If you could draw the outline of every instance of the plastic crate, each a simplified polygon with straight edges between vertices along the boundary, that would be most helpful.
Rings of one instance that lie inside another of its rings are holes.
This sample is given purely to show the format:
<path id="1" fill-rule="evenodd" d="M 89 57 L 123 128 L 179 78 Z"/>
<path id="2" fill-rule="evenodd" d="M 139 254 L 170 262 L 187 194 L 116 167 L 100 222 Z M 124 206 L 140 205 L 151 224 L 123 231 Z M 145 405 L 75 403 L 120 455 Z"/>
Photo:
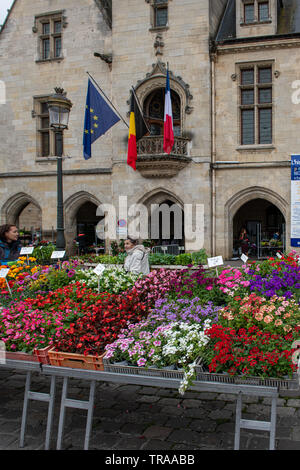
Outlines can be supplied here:
<path id="1" fill-rule="evenodd" d="M 48 351 L 50 361 L 50 365 L 80 369 L 91 370 L 104 371 L 103 358 L 104 354 L 100 356 L 95 356 L 89 355 L 85 356 L 81 354 L 63 352 L 57 351 L 53 348 Z"/>
<path id="2" fill-rule="evenodd" d="M 33 354 L 28 353 L 18 352 L 6 351 L 5 354 L 5 358 L 11 360 L 17 360 L 33 362 L 39 362 L 38 357 Z"/>
<path id="3" fill-rule="evenodd" d="M 232 376 L 228 374 L 220 374 L 214 373 L 204 372 L 200 370 L 196 370 L 196 381 L 218 382 L 218 383 L 253 385 L 258 386 L 273 387 L 278 388 L 282 390 L 299 390 L 299 376 L 295 373 L 292 379 L 268 378 L 254 377 Z"/>
<path id="4" fill-rule="evenodd" d="M 183 370 L 174 369 L 170 368 L 148 368 L 128 365 L 120 363 L 111 363 L 110 360 L 104 357 L 103 359 L 104 367 L 104 371 L 109 372 L 118 373 L 128 375 L 137 375 L 168 378 L 177 379 L 182 380 L 184 375 Z"/>
<path id="5" fill-rule="evenodd" d="M 46 347 L 41 349 L 37 349 L 37 348 L 33 350 L 33 354 L 37 357 L 39 362 L 43 364 L 50 364 L 49 351 L 52 347 L 53 346 L 48 346 Z"/>

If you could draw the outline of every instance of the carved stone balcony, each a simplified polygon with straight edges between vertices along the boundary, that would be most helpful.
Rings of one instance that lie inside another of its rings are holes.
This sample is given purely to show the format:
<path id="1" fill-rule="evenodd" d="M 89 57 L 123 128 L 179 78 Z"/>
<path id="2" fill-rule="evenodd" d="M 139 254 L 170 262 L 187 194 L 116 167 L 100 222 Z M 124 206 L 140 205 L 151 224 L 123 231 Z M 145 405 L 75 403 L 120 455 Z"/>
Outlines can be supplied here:
<path id="1" fill-rule="evenodd" d="M 189 139 L 181 137 L 174 137 L 174 145 L 170 154 L 164 153 L 163 146 L 163 136 L 147 136 L 140 139 L 137 143 L 137 158 L 136 167 L 143 177 L 148 178 L 162 178 L 166 177 L 169 178 L 178 174 L 178 172 L 190 163 L 191 159 L 188 155 L 188 145 Z"/>

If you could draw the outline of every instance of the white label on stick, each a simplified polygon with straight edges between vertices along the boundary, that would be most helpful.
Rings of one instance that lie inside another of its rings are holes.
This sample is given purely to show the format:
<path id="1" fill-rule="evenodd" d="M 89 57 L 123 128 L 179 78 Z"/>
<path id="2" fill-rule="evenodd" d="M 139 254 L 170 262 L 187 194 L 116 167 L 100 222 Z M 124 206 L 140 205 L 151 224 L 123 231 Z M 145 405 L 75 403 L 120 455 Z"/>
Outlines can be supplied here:
<path id="1" fill-rule="evenodd" d="M 209 258 L 207 259 L 208 265 L 209 268 L 218 266 L 223 265 L 223 260 L 222 256 L 216 256 L 218 257 Z"/>
<path id="2" fill-rule="evenodd" d="M 34 249 L 34 247 L 22 247 L 20 253 L 20 255 L 28 255 L 33 253 Z"/>
<path id="3" fill-rule="evenodd" d="M 65 254 L 65 251 L 53 251 L 51 255 L 51 258 L 56 259 L 63 258 Z"/>
<path id="4" fill-rule="evenodd" d="M 0 278 L 6 278 L 7 275 L 10 269 L 8 268 L 4 268 L 6 269 L 1 269 L 0 272 Z"/>
<path id="5" fill-rule="evenodd" d="M 93 270 L 96 275 L 101 276 L 104 271 L 106 268 L 106 266 L 102 264 L 98 264 L 95 268 L 94 270 Z"/>
<path id="6" fill-rule="evenodd" d="M 241 255 L 241 259 L 245 264 L 247 262 L 248 258 L 245 254 L 243 254 Z"/>

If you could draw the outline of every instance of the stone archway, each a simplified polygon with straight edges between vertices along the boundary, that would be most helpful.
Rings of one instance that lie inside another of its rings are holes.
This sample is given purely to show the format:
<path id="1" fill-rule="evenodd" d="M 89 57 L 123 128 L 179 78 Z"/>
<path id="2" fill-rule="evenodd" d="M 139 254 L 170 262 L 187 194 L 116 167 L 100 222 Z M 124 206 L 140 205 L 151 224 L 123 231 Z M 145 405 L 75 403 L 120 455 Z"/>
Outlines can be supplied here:
<path id="1" fill-rule="evenodd" d="M 232 250 L 234 241 L 233 236 L 234 229 L 233 228 L 234 217 L 243 206 L 248 203 L 255 200 L 264 200 L 274 205 L 280 211 L 286 222 L 288 218 L 288 204 L 283 197 L 268 188 L 258 187 L 256 186 L 247 188 L 237 193 L 230 198 L 225 205 L 225 228 L 224 232 L 226 239 L 225 238 L 226 258 L 228 259 L 232 257 Z"/>
<path id="2" fill-rule="evenodd" d="M 67 249 L 69 253 L 74 252 L 75 248 L 73 241 L 77 234 L 77 215 L 81 208 L 85 206 L 85 204 L 87 208 L 92 203 L 95 207 L 95 211 L 101 203 L 97 197 L 90 193 L 86 191 L 80 191 L 70 196 L 64 203 L 65 223 L 65 233 L 66 243 Z M 87 220 L 84 221 L 87 223 Z"/>
<path id="3" fill-rule="evenodd" d="M 42 210 L 40 206 L 36 200 L 31 196 L 23 192 L 19 192 L 8 199 L 3 205 L 1 209 L 1 217 L 4 223 L 10 223 L 18 225 L 18 220 L 21 213 L 27 206 L 31 204 L 37 208 L 42 217 Z M 40 220 L 40 227 L 42 224 L 42 220 Z"/>
<path id="4" fill-rule="evenodd" d="M 156 240 L 156 244 L 161 245 L 159 244 L 184 246 L 184 204 L 182 200 L 173 193 L 163 188 L 157 188 L 144 195 L 138 202 L 146 206 L 148 213 L 148 224 L 149 238 Z M 164 238 L 164 231 L 169 234 L 169 238 Z M 162 227 L 165 221 L 166 223 L 163 229 Z M 165 214 L 166 222 L 163 218 Z"/>

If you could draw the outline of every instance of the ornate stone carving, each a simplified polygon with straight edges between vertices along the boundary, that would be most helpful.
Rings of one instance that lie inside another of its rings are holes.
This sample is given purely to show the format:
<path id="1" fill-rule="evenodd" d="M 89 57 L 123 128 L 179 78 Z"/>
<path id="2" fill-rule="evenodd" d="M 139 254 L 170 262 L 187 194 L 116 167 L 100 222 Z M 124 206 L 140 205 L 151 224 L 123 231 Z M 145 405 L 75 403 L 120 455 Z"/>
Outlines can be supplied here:
<path id="1" fill-rule="evenodd" d="M 167 72 L 166 64 L 158 59 L 156 63 L 152 64 L 152 70 L 145 75 L 147 76 L 143 79 L 138 81 L 135 87 L 135 90 L 140 101 L 142 104 L 144 97 L 148 94 L 154 89 L 158 87 L 165 87 L 165 80 Z M 176 75 L 169 69 L 170 84 L 172 89 L 177 92 L 181 99 L 182 106 L 185 113 L 189 114 L 193 111 L 193 107 L 190 106 L 193 96 L 190 91 L 190 87 L 187 83 L 183 81 L 182 77 Z M 130 97 L 126 104 L 130 105 Z M 182 122 L 184 122 L 183 115 L 182 117 Z"/>
<path id="2" fill-rule="evenodd" d="M 157 34 L 156 38 L 155 39 L 154 46 L 155 50 L 155 54 L 156 56 L 160 55 L 162 56 L 163 54 L 162 49 L 164 46 L 163 38 L 161 34 Z"/>
<path id="3" fill-rule="evenodd" d="M 136 167 L 143 177 L 148 178 L 169 178 L 178 174 L 178 172 L 191 162 L 191 158 L 187 156 L 188 139 L 175 137 L 172 151 L 169 155 L 164 153 L 163 148 L 163 136 L 147 136 L 137 141 L 137 150 L 138 156 L 136 164 Z"/>

